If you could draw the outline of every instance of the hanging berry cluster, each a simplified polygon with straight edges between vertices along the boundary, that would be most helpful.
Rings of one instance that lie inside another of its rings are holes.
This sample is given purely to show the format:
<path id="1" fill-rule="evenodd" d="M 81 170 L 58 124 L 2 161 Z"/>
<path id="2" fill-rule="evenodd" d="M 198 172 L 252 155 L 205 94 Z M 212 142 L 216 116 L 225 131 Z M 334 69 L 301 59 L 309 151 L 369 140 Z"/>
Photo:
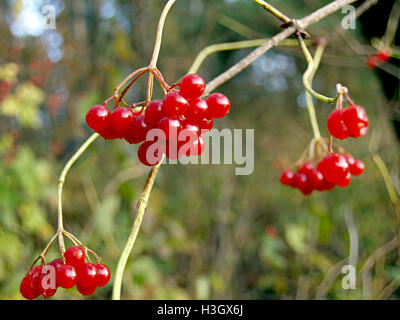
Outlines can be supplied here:
<path id="1" fill-rule="evenodd" d="M 153 166 L 160 162 L 164 153 L 168 159 L 175 160 L 184 155 L 189 156 L 198 156 L 205 150 L 205 143 L 202 135 L 210 130 L 213 126 L 213 119 L 221 118 L 227 115 L 230 109 L 230 101 L 226 96 L 220 93 L 213 93 L 206 100 L 201 97 L 205 90 L 206 84 L 201 76 L 194 74 L 188 74 L 182 78 L 180 83 L 170 87 L 163 100 L 153 100 L 145 107 L 136 110 L 134 106 L 128 107 L 117 106 L 112 113 L 103 105 L 96 105 L 91 107 L 86 116 L 86 122 L 89 127 L 98 133 L 105 139 L 124 139 L 131 144 L 142 143 L 138 149 L 138 158 L 144 165 Z M 154 129 L 158 129 L 160 134 L 155 134 L 158 138 L 147 139 L 148 133 Z M 179 86 L 179 91 L 174 89 L 175 86 Z"/>
<path id="2" fill-rule="evenodd" d="M 22 280 L 20 286 L 20 291 L 23 297 L 30 300 L 37 299 L 41 294 L 44 298 L 48 298 L 54 295 L 59 287 L 67 289 L 70 289 L 76 286 L 78 291 L 85 296 L 93 294 L 98 287 L 103 287 L 109 282 L 111 274 L 109 269 L 106 265 L 98 263 L 94 264 L 85 261 L 86 253 L 80 246 L 72 246 L 67 249 L 63 258 L 55 259 L 47 264 L 34 266 L 26 275 Z"/>
<path id="3" fill-rule="evenodd" d="M 325 191 L 332 190 L 336 185 L 343 188 L 347 187 L 350 183 L 353 176 L 359 176 L 365 171 L 365 164 L 360 160 L 353 157 L 350 153 L 346 153 L 341 148 L 339 153 L 333 152 L 332 145 L 332 137 L 342 140 L 350 137 L 357 138 L 362 137 L 367 133 L 369 124 L 367 115 L 364 109 L 360 105 L 355 105 L 345 92 L 344 94 L 351 104 L 346 108 L 342 108 L 342 97 L 340 92 L 337 103 L 336 108 L 329 116 L 327 122 L 327 128 L 331 135 L 328 148 L 323 140 L 315 142 L 314 139 L 314 145 L 319 142 L 326 148 L 327 154 L 318 162 L 315 168 L 311 161 L 304 162 L 300 160 L 291 167 L 297 167 L 297 173 L 290 169 L 288 169 L 282 172 L 280 179 L 281 184 L 299 189 L 305 195 L 310 195 L 314 190 L 321 191 Z M 311 160 L 314 160 L 314 156 L 310 156 Z"/>

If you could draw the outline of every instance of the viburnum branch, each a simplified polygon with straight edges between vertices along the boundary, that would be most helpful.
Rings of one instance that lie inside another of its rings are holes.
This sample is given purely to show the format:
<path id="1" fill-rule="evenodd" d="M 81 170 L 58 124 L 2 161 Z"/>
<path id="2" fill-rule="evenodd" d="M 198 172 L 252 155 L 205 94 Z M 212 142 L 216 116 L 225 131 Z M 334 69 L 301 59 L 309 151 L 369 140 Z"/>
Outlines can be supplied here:
<path id="1" fill-rule="evenodd" d="M 161 160 L 157 165 L 153 166 L 150 172 L 145 185 L 144 190 L 138 202 L 137 207 L 137 214 L 135 219 L 133 225 L 132 229 L 127 241 L 119 259 L 115 276 L 112 297 L 113 300 L 119 300 L 121 293 L 121 288 L 123 275 L 126 264 L 133 247 L 142 222 L 145 211 L 147 207 L 148 200 L 157 174 L 160 167 L 164 158 L 164 155 Z"/>
<path id="2" fill-rule="evenodd" d="M 297 31 L 297 27 L 291 26 L 282 31 L 267 41 L 261 46 L 257 48 L 248 55 L 226 71 L 221 74 L 207 84 L 205 95 L 209 94 L 219 86 L 232 78 L 247 67 L 273 47 L 278 45 L 282 41 L 293 35 Z M 343 7 L 356 1 L 357 0 L 336 0 L 300 20 L 296 21 L 297 26 L 301 26 L 304 29 L 335 12 Z"/>
<path id="3" fill-rule="evenodd" d="M 273 14 L 273 15 L 279 19 L 288 26 L 291 24 L 292 20 L 278 10 L 274 7 L 266 2 L 267 1 L 259 0 L 252 0 L 256 3 L 262 7 L 266 10 Z"/>
<path id="4" fill-rule="evenodd" d="M 205 59 L 210 55 L 217 52 L 224 51 L 242 49 L 246 48 L 257 47 L 264 43 L 269 39 L 257 39 L 253 40 L 248 40 L 233 42 L 221 43 L 208 46 L 201 50 L 197 56 L 189 69 L 188 73 L 196 73 L 200 68 Z M 282 46 L 298 46 L 298 42 L 294 39 L 285 39 L 279 44 Z"/>

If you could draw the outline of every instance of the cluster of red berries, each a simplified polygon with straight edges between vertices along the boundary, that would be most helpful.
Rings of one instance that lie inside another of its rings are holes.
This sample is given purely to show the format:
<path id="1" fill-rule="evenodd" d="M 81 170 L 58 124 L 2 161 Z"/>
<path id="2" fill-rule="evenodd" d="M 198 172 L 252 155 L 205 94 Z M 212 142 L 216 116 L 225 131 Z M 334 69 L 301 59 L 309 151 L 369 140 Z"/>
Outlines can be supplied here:
<path id="1" fill-rule="evenodd" d="M 204 138 L 200 135 L 209 131 L 213 126 L 213 119 L 221 118 L 227 115 L 230 109 L 230 101 L 226 96 L 220 93 L 213 93 L 206 100 L 201 98 L 205 90 L 206 84 L 201 76 L 194 74 L 185 75 L 179 84 L 179 91 L 173 90 L 166 94 L 163 100 L 155 100 L 150 102 L 145 109 L 143 114 L 139 111 L 133 112 L 132 108 L 116 107 L 111 114 L 104 105 L 96 105 L 91 107 L 86 116 L 86 122 L 89 127 L 100 134 L 104 139 L 123 139 L 132 144 L 143 143 L 138 150 L 138 158 L 145 165 L 152 166 L 158 163 L 164 153 L 167 158 L 175 160 L 184 155 L 200 155 L 205 149 Z M 151 129 L 158 129 L 151 138 L 147 138 Z"/>
<path id="2" fill-rule="evenodd" d="M 373 55 L 369 56 L 368 57 L 366 61 L 367 66 L 371 69 L 375 69 L 381 64 L 390 60 L 391 56 L 392 53 L 391 53 L 390 49 L 384 49 L 377 52 Z"/>
<path id="3" fill-rule="evenodd" d="M 103 287 L 109 282 L 111 274 L 109 268 L 103 264 L 98 264 L 86 263 L 84 250 L 78 246 L 74 246 L 67 249 L 64 255 L 64 260 L 60 258 L 52 261 L 44 266 L 40 265 L 33 267 L 22 280 L 20 286 L 20 291 L 23 297 L 30 300 L 35 299 L 41 295 L 46 299 L 54 295 L 59 287 L 70 289 L 76 285 L 78 290 L 82 295 L 87 296 L 93 294 L 97 287 Z"/>
<path id="4" fill-rule="evenodd" d="M 284 185 L 299 189 L 304 195 L 310 195 L 314 190 L 321 191 L 327 191 L 333 189 L 337 185 L 340 187 L 346 187 L 351 183 L 352 175 L 356 176 L 360 175 L 364 172 L 365 166 L 361 160 L 355 159 L 352 155 L 348 154 L 343 155 L 335 153 L 330 153 L 321 160 L 315 169 L 311 162 L 306 162 L 299 167 L 296 173 L 290 170 L 285 170 L 281 175 L 280 182 Z"/>
<path id="5" fill-rule="evenodd" d="M 327 121 L 327 126 L 329 131 L 332 136 L 338 139 L 345 139 L 350 137 L 357 138 L 363 136 L 367 133 L 369 123 L 367 115 L 365 111 L 361 106 L 352 104 L 348 107 L 343 109 L 337 109 L 332 111 Z"/>

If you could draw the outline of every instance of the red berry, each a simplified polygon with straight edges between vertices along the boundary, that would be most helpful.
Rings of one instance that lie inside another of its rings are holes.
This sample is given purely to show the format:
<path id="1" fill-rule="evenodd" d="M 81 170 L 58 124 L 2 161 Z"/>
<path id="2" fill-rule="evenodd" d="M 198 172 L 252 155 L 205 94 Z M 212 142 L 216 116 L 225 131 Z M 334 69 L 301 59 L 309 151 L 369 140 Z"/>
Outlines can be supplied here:
<path id="1" fill-rule="evenodd" d="M 185 114 L 189 105 L 187 100 L 180 95 L 177 91 L 172 91 L 166 95 L 163 101 L 163 105 L 162 109 L 166 116 L 175 117 L 181 116 Z"/>
<path id="2" fill-rule="evenodd" d="M 38 285 L 39 293 L 46 299 L 52 296 L 56 293 L 57 289 L 56 282 L 52 283 L 51 278 L 50 280 L 46 274 L 45 274 L 41 276 L 38 281 Z"/>
<path id="3" fill-rule="evenodd" d="M 390 49 L 383 49 L 379 51 L 375 54 L 375 56 L 376 58 L 383 62 L 388 62 L 386 61 L 390 60 L 392 54 Z"/>
<path id="4" fill-rule="evenodd" d="M 201 76 L 194 74 L 186 74 L 182 79 L 179 86 L 180 86 L 180 94 L 187 99 L 192 99 L 200 97 L 204 92 L 205 90 L 206 84 L 204 80 Z"/>
<path id="5" fill-rule="evenodd" d="M 63 259 L 59 258 L 57 259 L 55 259 L 48 264 L 52 266 L 56 269 L 54 270 L 58 271 L 64 264 L 64 263 Z"/>
<path id="6" fill-rule="evenodd" d="M 316 169 L 313 169 L 308 175 L 308 179 L 311 187 L 314 189 L 318 190 L 318 189 L 323 182 L 324 179 L 322 173 Z"/>
<path id="7" fill-rule="evenodd" d="M 365 168 L 365 165 L 363 161 L 356 159 L 354 162 L 354 164 L 350 166 L 350 170 L 351 174 L 356 176 L 360 175 L 364 172 Z"/>
<path id="8" fill-rule="evenodd" d="M 345 139 L 350 137 L 350 135 L 348 131 L 348 129 L 344 123 L 342 117 L 344 109 L 338 109 L 333 111 L 332 111 L 329 117 L 328 116 L 327 124 L 328 130 L 332 136 L 333 136 L 338 139 Z"/>
<path id="9" fill-rule="evenodd" d="M 347 108 L 343 110 L 342 118 L 344 123 L 348 130 L 351 136 L 355 138 L 363 136 L 367 133 L 368 129 L 368 124 L 369 124 L 367 115 L 365 111 L 361 106 L 357 105 L 352 105 Z"/>
<path id="10" fill-rule="evenodd" d="M 85 264 L 85 255 L 84 251 L 81 247 L 77 246 L 72 246 L 67 249 L 64 255 L 65 261 L 66 259 L 66 264 L 70 265 L 76 268 L 80 267 L 81 265 Z"/>
<path id="11" fill-rule="evenodd" d="M 342 180 L 337 183 L 338 186 L 344 188 L 348 186 L 350 184 L 352 177 L 350 172 L 348 172 L 347 176 Z"/>
<path id="12" fill-rule="evenodd" d="M 214 123 L 212 119 L 203 118 L 203 119 L 198 120 L 196 121 L 201 132 L 201 134 L 205 134 L 206 133 L 210 130 L 212 129 Z"/>
<path id="13" fill-rule="evenodd" d="M 117 131 L 111 126 L 111 122 L 110 121 L 110 125 L 106 128 L 98 132 L 105 140 L 123 139 L 123 134 Z"/>
<path id="14" fill-rule="evenodd" d="M 295 175 L 295 179 L 294 186 L 300 190 L 304 195 L 308 195 L 312 193 L 313 190 L 308 179 L 307 175 L 304 173 L 296 173 Z"/>
<path id="15" fill-rule="evenodd" d="M 380 64 L 381 60 L 375 56 L 368 56 L 366 62 L 366 63 L 368 67 L 368 68 L 372 69 L 376 69 L 376 67 Z"/>
<path id="16" fill-rule="evenodd" d="M 230 102 L 228 98 L 224 95 L 220 93 L 213 93 L 208 97 L 206 101 L 208 105 L 208 112 L 209 118 L 221 118 L 225 116 L 229 113 L 230 107 Z"/>
<path id="17" fill-rule="evenodd" d="M 109 268 L 106 265 L 102 264 L 96 264 L 95 267 L 96 265 L 98 275 L 97 278 L 97 287 L 102 287 L 106 285 L 109 282 L 111 275 Z"/>
<path id="18" fill-rule="evenodd" d="M 181 121 L 181 126 L 179 131 L 178 140 L 181 141 L 188 141 L 191 139 L 195 139 L 199 136 L 200 132 L 200 130 L 197 124 L 189 120 L 185 119 Z"/>
<path id="19" fill-rule="evenodd" d="M 22 296 L 26 299 L 32 300 L 37 298 L 40 294 L 38 286 L 38 278 L 34 278 L 32 275 L 28 274 L 22 280 L 20 286 L 20 292 Z"/>
<path id="20" fill-rule="evenodd" d="M 327 179 L 323 179 L 323 180 L 316 188 L 316 190 L 321 191 L 325 191 L 332 190 L 335 186 L 335 184 L 326 180 Z"/>
<path id="21" fill-rule="evenodd" d="M 189 103 L 189 107 L 187 110 L 186 116 L 191 119 L 197 120 L 205 118 L 209 117 L 208 116 L 208 106 L 207 101 L 201 98 L 196 98 L 198 99 L 190 100 Z"/>
<path id="22" fill-rule="evenodd" d="M 290 170 L 286 170 L 282 172 L 280 179 L 281 184 L 289 186 L 292 186 L 294 182 L 295 174 Z"/>
<path id="23" fill-rule="evenodd" d="M 177 140 L 180 128 L 181 128 L 181 123 L 179 119 L 167 117 L 163 117 L 158 124 L 158 128 L 162 130 L 164 132 L 166 140 Z"/>
<path id="24" fill-rule="evenodd" d="M 95 131 L 98 132 L 108 127 L 110 119 L 110 114 L 109 110 L 105 107 L 101 105 L 95 105 L 90 108 L 86 115 L 86 122 L 89 127 Z"/>
<path id="25" fill-rule="evenodd" d="M 126 131 L 124 136 L 125 140 L 131 144 L 134 144 L 139 143 L 145 140 L 148 130 L 150 129 L 145 120 L 145 116 L 143 115 L 139 115 L 139 116 L 135 118 L 129 127 Z"/>
<path id="26" fill-rule="evenodd" d="M 77 279 L 78 284 L 82 287 L 91 287 L 96 286 L 97 280 L 97 269 L 94 264 L 90 263 L 86 263 L 82 265 L 81 265 L 77 271 L 78 277 L 78 281 Z"/>
<path id="27" fill-rule="evenodd" d="M 202 154 L 204 152 L 205 148 L 205 144 L 204 139 L 202 136 L 198 136 L 198 138 L 189 141 L 180 146 L 179 152 L 181 152 L 178 154 L 184 154 L 187 156 L 198 156 Z"/>
<path id="28" fill-rule="evenodd" d="M 164 114 L 162 110 L 163 106 L 163 101 L 158 99 L 153 101 L 146 107 L 145 112 L 145 122 L 153 127 L 157 125 L 160 120 L 164 117 Z"/>
<path id="29" fill-rule="evenodd" d="M 96 289 L 96 286 L 88 287 L 81 286 L 78 282 L 77 287 L 77 289 L 82 295 L 87 296 L 88 296 L 94 293 Z"/>
<path id="30" fill-rule="evenodd" d="M 122 107 L 118 107 L 116 108 L 115 108 L 110 117 L 111 121 L 111 126 L 114 130 L 118 132 L 123 133 L 127 130 L 134 119 L 134 115 L 131 109 Z"/>
<path id="31" fill-rule="evenodd" d="M 78 276 L 76 270 L 73 266 L 66 264 L 68 265 L 63 265 L 57 272 L 57 284 L 61 287 L 67 289 L 74 287 L 77 283 Z"/>
<path id="32" fill-rule="evenodd" d="M 325 156 L 318 164 L 317 169 L 323 174 L 324 178 L 330 182 L 337 184 L 346 179 L 349 172 L 349 166 L 344 156 L 336 153 L 332 153 Z"/>
<path id="33" fill-rule="evenodd" d="M 349 165 L 350 170 L 352 169 L 350 168 L 354 165 L 355 161 L 354 157 L 350 154 L 344 154 L 346 155 L 342 155 L 344 156 L 346 160 Z"/>
<path id="34" fill-rule="evenodd" d="M 159 143 L 154 141 L 146 141 L 142 143 L 138 149 L 138 155 L 139 161 L 143 164 L 147 166 L 153 166 L 157 164 L 161 161 L 164 149 L 163 147 L 163 143 Z"/>
<path id="35" fill-rule="evenodd" d="M 303 163 L 301 167 L 298 169 L 297 173 L 304 173 L 304 174 L 308 175 L 312 172 L 314 168 L 312 163 L 310 162 L 307 162 Z"/>

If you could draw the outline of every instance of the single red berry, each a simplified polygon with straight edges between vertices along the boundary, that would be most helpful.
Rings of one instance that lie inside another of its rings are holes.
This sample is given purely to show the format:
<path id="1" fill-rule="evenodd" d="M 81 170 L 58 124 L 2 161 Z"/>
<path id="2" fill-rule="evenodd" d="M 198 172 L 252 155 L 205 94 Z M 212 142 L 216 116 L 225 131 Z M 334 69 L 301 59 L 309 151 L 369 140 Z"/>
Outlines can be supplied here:
<path id="1" fill-rule="evenodd" d="M 350 137 L 350 135 L 348 129 L 344 123 L 342 117 L 344 109 L 337 109 L 333 111 L 332 111 L 328 118 L 327 123 L 328 130 L 332 136 L 338 139 L 345 139 Z"/>
<path id="2" fill-rule="evenodd" d="M 56 269 L 54 270 L 58 271 L 64 264 L 64 263 L 63 259 L 59 258 L 57 259 L 55 259 L 48 264 L 52 266 Z"/>
<path id="3" fill-rule="evenodd" d="M 390 60 L 392 54 L 390 49 L 386 48 L 387 49 L 383 49 L 377 52 L 375 55 L 376 58 L 383 62 L 388 62 L 386 61 Z"/>
<path id="4" fill-rule="evenodd" d="M 72 288 L 73 287 L 77 284 L 78 276 L 76 270 L 73 266 L 67 264 L 67 265 L 60 266 L 62 267 L 57 271 L 57 285 L 58 285 L 63 288 L 68 289 Z"/>
<path id="5" fill-rule="evenodd" d="M 308 178 L 311 188 L 314 189 L 318 190 L 318 189 L 323 182 L 324 179 L 322 173 L 316 169 L 313 169 L 312 171 L 308 173 Z"/>
<path id="6" fill-rule="evenodd" d="M 308 178 L 307 174 L 303 173 L 296 173 L 295 175 L 295 179 L 294 186 L 300 190 L 304 195 L 308 195 L 312 193 L 313 190 L 308 179 Z"/>
<path id="7" fill-rule="evenodd" d="M 162 109 L 166 116 L 173 117 L 177 117 L 181 116 L 185 114 L 189 105 L 187 100 L 183 97 L 176 91 L 172 91 L 166 95 L 163 101 L 163 105 Z"/>
<path id="8" fill-rule="evenodd" d="M 96 265 L 98 275 L 97 278 L 97 287 L 102 287 L 106 285 L 109 282 L 111 275 L 109 268 L 106 265 L 102 264 L 96 264 L 95 267 Z"/>
<path id="9" fill-rule="evenodd" d="M 55 294 L 57 290 L 57 286 L 55 281 L 53 281 L 47 277 L 46 273 L 39 278 L 38 284 L 38 288 L 41 296 L 42 295 L 45 299 L 49 298 Z"/>
<path id="10" fill-rule="evenodd" d="M 338 186 L 343 188 L 347 187 L 350 183 L 352 179 L 352 177 L 350 171 L 349 171 L 346 177 L 342 180 L 337 183 Z"/>
<path id="11" fill-rule="evenodd" d="M 209 117 L 208 116 L 208 106 L 207 101 L 201 98 L 198 98 L 193 100 L 189 100 L 189 108 L 187 109 L 186 116 L 191 119 L 198 120 Z"/>
<path id="12" fill-rule="evenodd" d="M 186 74 L 182 79 L 179 86 L 180 88 L 180 94 L 187 99 L 192 99 L 200 97 L 204 92 L 205 90 L 206 84 L 203 78 L 200 76 L 196 74 Z"/>
<path id="13" fill-rule="evenodd" d="M 317 165 L 317 169 L 323 174 L 324 178 L 330 182 L 337 184 L 346 179 L 349 172 L 349 166 L 344 156 L 336 153 L 332 153 L 325 156 Z"/>
<path id="14" fill-rule="evenodd" d="M 192 121 L 186 119 L 179 121 L 181 122 L 181 126 L 179 131 L 178 140 L 188 142 L 191 138 L 192 140 L 197 139 L 197 138 L 200 134 L 200 130 L 197 123 L 195 123 Z"/>
<path id="15" fill-rule="evenodd" d="M 209 118 L 221 118 L 225 116 L 229 113 L 230 107 L 231 107 L 229 99 L 224 95 L 220 93 L 213 93 L 208 97 L 206 101 L 208 105 L 208 112 Z"/>
<path id="16" fill-rule="evenodd" d="M 214 123 L 212 119 L 203 118 L 203 119 L 198 120 L 196 121 L 201 132 L 201 134 L 205 134 L 206 133 L 212 129 Z"/>
<path id="17" fill-rule="evenodd" d="M 65 260 L 67 264 L 72 266 L 78 269 L 81 265 L 85 264 L 85 255 L 84 251 L 81 247 L 77 246 L 72 246 L 67 249 L 64 255 Z"/>
<path id="18" fill-rule="evenodd" d="M 145 116 L 143 115 L 139 115 L 139 116 L 135 118 L 129 127 L 126 131 L 124 136 L 125 140 L 131 144 L 136 144 L 141 142 L 145 140 L 146 138 L 147 133 L 150 128 L 146 122 L 145 120 Z"/>
<path id="19" fill-rule="evenodd" d="M 298 169 L 297 173 L 303 173 L 307 175 L 309 175 L 314 169 L 313 164 L 310 162 L 306 162 L 304 163 L 303 163 L 301 167 Z"/>
<path id="20" fill-rule="evenodd" d="M 110 118 L 110 114 L 109 110 L 105 107 L 101 105 L 95 105 L 90 108 L 86 115 L 86 122 L 89 127 L 95 131 L 98 132 L 105 129 L 109 124 Z"/>
<path id="21" fill-rule="evenodd" d="M 377 67 L 381 62 L 381 60 L 375 56 L 374 55 L 372 56 L 368 56 L 366 62 L 368 68 L 372 69 L 376 69 Z"/>
<path id="22" fill-rule="evenodd" d="M 40 294 L 38 284 L 38 279 L 33 277 L 31 276 L 33 275 L 27 274 L 22 280 L 20 286 L 20 292 L 22 296 L 26 299 L 32 300 L 37 298 Z"/>
<path id="23" fill-rule="evenodd" d="M 96 289 L 96 286 L 88 287 L 81 286 L 78 282 L 77 287 L 77 289 L 82 295 L 87 296 L 88 296 L 94 293 Z"/>
<path id="24" fill-rule="evenodd" d="M 361 106 L 357 105 L 352 105 L 344 109 L 342 116 L 343 121 L 352 137 L 357 138 L 363 136 L 367 133 L 369 124 L 367 115 L 365 111 Z"/>
<path id="25" fill-rule="evenodd" d="M 145 122 L 151 126 L 156 126 L 160 120 L 164 117 L 164 114 L 162 110 L 163 106 L 163 101 L 159 99 L 155 100 L 154 100 L 146 107 L 145 112 Z"/>
<path id="26" fill-rule="evenodd" d="M 286 170 L 282 172 L 280 179 L 281 184 L 289 186 L 293 186 L 294 182 L 295 176 L 294 172 L 290 170 Z"/>
<path id="27" fill-rule="evenodd" d="M 158 124 L 158 128 L 162 130 L 164 132 L 166 140 L 177 140 L 181 126 L 181 123 L 179 119 L 167 117 L 163 117 Z"/>
<path id="28" fill-rule="evenodd" d="M 78 280 L 77 281 L 80 286 L 85 287 L 91 287 L 96 286 L 97 280 L 97 269 L 94 264 L 90 263 L 85 263 L 78 268 L 77 272 L 78 276 Z"/>
<path id="29" fill-rule="evenodd" d="M 327 191 L 332 190 L 335 186 L 335 184 L 326 180 L 327 179 L 323 179 L 323 180 L 316 188 L 316 190 L 321 191 Z"/>
<path id="30" fill-rule="evenodd" d="M 163 154 L 164 150 L 163 146 L 163 142 L 151 141 L 146 141 L 142 143 L 138 149 L 138 158 L 141 163 L 147 166 L 153 166 L 157 164 L 161 161 Z"/>
<path id="31" fill-rule="evenodd" d="M 354 164 L 350 166 L 350 170 L 351 174 L 357 176 L 361 175 L 364 171 L 365 170 L 365 166 L 364 162 L 358 159 L 357 158 L 354 162 Z"/>
<path id="32" fill-rule="evenodd" d="M 131 109 L 122 107 L 118 107 L 116 108 L 115 108 L 110 117 L 111 121 L 111 126 L 114 130 L 118 132 L 123 133 L 128 129 L 134 119 L 134 115 Z"/>
<path id="33" fill-rule="evenodd" d="M 349 165 L 350 170 L 351 172 L 351 167 L 353 166 L 355 162 L 355 158 L 350 154 L 345 154 L 342 156 L 344 156 L 346 160 Z"/>

